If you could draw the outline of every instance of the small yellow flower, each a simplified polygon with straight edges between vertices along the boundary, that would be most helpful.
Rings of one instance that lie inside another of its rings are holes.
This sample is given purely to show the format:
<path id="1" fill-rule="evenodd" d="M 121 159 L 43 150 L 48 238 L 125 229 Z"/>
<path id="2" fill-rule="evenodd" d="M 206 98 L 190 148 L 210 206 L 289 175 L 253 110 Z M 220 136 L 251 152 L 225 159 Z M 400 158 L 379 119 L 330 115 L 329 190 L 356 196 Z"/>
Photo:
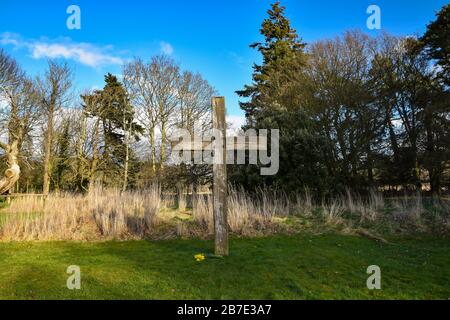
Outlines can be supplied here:
<path id="1" fill-rule="evenodd" d="M 194 257 L 197 262 L 201 262 L 201 261 L 205 260 L 205 258 L 204 254 L 198 254 L 194 256 Z"/>

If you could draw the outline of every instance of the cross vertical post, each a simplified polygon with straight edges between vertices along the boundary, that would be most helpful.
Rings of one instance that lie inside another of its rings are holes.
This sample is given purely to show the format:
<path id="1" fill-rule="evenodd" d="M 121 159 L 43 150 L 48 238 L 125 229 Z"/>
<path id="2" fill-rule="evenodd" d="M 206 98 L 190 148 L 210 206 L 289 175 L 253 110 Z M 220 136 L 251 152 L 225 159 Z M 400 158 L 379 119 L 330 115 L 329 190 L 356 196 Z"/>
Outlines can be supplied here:
<path id="1" fill-rule="evenodd" d="M 226 144 L 226 130 L 225 107 L 225 97 L 215 97 L 212 99 L 213 119 L 213 128 L 221 132 L 221 136 L 222 142 L 221 146 L 224 150 L 219 154 L 215 154 L 214 157 L 218 156 L 222 159 L 215 159 L 213 167 L 213 208 L 215 235 L 215 255 L 220 256 L 228 256 L 229 252 L 228 235 L 227 206 L 227 190 L 228 186 L 227 181 L 227 168 L 226 159 L 227 155 Z"/>

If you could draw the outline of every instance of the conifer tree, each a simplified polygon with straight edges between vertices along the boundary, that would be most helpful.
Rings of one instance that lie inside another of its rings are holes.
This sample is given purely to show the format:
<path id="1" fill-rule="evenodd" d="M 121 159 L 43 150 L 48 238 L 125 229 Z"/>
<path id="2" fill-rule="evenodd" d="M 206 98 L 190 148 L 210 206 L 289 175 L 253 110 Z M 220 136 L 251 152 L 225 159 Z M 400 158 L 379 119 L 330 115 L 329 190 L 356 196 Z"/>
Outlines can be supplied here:
<path id="1" fill-rule="evenodd" d="M 450 86 L 450 4 L 446 4 L 437 15 L 437 19 L 428 25 L 427 31 L 421 40 L 423 41 L 428 53 L 432 59 L 435 59 L 442 69 L 440 73 L 447 85 Z"/>
<path id="2" fill-rule="evenodd" d="M 103 139 L 100 165 L 98 169 L 103 173 L 103 184 L 108 185 L 121 186 L 126 189 L 128 179 L 129 161 L 135 157 L 129 153 L 132 152 L 129 147 L 131 141 L 130 137 L 138 140 L 139 136 L 142 132 L 142 127 L 134 121 L 134 112 L 127 93 L 123 85 L 118 81 L 117 77 L 108 73 L 105 77 L 105 85 L 102 91 L 96 91 L 92 96 L 84 96 L 83 99 L 89 108 L 85 110 L 90 116 L 98 119 L 102 129 Z"/>
<path id="3" fill-rule="evenodd" d="M 258 50 L 262 55 L 263 61 L 261 65 L 254 64 L 253 84 L 245 86 L 243 90 L 236 92 L 239 96 L 250 99 L 249 101 L 240 103 L 241 108 L 245 111 L 248 118 L 254 117 L 258 109 L 260 109 L 263 102 L 261 101 L 265 90 L 270 87 L 271 81 L 271 77 L 278 71 L 282 70 L 289 62 L 304 56 L 304 51 L 305 45 L 299 38 L 295 29 L 291 27 L 290 22 L 285 16 L 285 8 L 278 1 L 271 5 L 271 9 L 267 11 L 269 17 L 264 20 L 261 27 L 260 32 L 264 38 L 264 42 L 255 42 L 249 46 Z"/>

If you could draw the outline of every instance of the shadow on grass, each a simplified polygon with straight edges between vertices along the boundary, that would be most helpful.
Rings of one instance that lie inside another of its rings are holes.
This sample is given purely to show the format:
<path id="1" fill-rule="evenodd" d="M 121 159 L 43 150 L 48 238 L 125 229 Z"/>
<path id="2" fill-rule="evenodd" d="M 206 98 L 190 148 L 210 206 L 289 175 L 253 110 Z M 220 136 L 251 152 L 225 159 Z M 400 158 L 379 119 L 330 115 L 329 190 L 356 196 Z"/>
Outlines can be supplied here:
<path id="1" fill-rule="evenodd" d="M 35 243 L 30 245 L 12 244 L 0 245 L 0 251 L 22 250 L 21 254 L 9 256 L 0 260 L 0 269 L 9 264 L 17 266 L 16 272 L 10 274 L 0 271 L 0 288 L 6 286 L 23 298 L 100 299 L 285 299 L 416 299 L 423 298 L 446 299 L 450 297 L 449 240 L 407 240 L 388 245 L 383 245 L 367 239 L 349 236 L 325 235 L 321 236 L 282 236 L 253 239 L 231 239 L 231 257 L 220 259 L 208 256 L 204 262 L 195 262 L 194 255 L 199 253 L 210 254 L 213 249 L 213 241 L 188 240 L 87 243 Z M 79 265 L 82 271 L 82 291 L 69 291 L 65 286 L 68 275 L 64 272 L 69 265 Z M 367 266 L 378 264 L 382 270 L 382 291 L 370 291 L 366 288 Z M 27 295 L 26 291 L 35 289 L 35 295 Z M 0 296 L 6 296 L 5 289 L 0 289 Z"/>

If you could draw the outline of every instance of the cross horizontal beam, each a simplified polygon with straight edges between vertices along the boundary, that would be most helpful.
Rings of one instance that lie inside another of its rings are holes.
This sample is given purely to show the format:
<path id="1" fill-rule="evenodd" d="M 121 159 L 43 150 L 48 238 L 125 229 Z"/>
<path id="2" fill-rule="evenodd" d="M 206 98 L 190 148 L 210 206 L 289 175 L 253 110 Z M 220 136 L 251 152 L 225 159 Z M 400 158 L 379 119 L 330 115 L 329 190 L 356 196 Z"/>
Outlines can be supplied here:
<path id="1" fill-rule="evenodd" d="M 248 150 L 251 151 L 259 151 L 257 150 L 266 151 L 267 149 L 267 137 L 262 136 L 258 137 L 258 141 L 254 141 L 257 139 L 251 139 L 244 142 L 240 139 L 232 136 L 226 138 L 226 150 L 229 151 L 233 150 L 238 151 Z M 190 141 L 172 142 L 172 147 L 177 146 L 178 150 L 191 151 L 214 151 L 214 141 L 208 140 L 203 140 L 201 141 Z"/>

